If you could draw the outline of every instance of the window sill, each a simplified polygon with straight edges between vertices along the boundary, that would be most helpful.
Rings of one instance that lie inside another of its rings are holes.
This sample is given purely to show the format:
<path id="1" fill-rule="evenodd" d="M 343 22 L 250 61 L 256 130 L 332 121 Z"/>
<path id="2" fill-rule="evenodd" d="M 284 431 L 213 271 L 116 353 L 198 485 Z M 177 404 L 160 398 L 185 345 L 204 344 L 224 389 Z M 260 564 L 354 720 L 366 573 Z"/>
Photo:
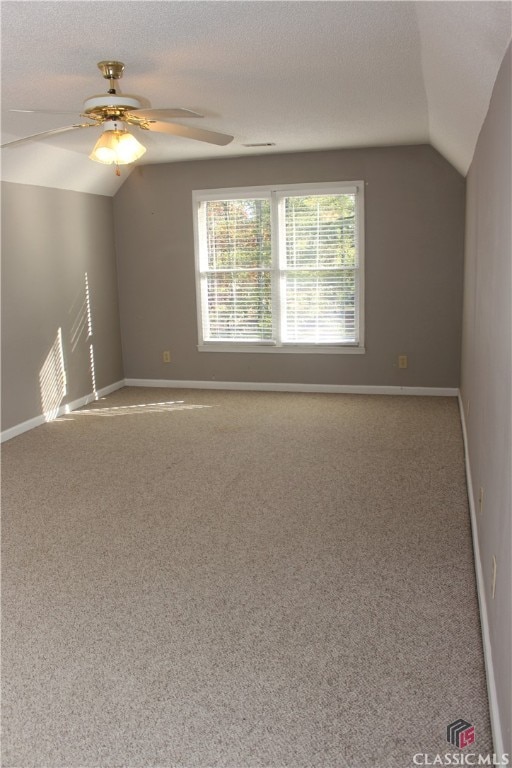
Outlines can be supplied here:
<path id="1" fill-rule="evenodd" d="M 220 342 L 216 343 L 211 343 L 199 344 L 197 348 L 199 352 L 243 353 L 300 354 L 327 354 L 331 355 L 344 354 L 354 355 L 366 353 L 366 348 L 359 346 L 355 346 L 303 345 L 295 345 L 291 344 L 280 346 L 272 345 L 243 343 L 233 344 Z"/>

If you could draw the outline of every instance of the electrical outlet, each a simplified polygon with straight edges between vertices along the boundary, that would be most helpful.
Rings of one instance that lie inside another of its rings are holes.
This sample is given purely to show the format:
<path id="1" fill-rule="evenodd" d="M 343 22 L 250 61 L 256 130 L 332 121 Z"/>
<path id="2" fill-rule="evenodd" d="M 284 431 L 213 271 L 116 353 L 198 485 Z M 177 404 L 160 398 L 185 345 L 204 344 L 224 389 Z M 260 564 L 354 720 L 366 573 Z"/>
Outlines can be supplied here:
<path id="1" fill-rule="evenodd" d="M 406 369 L 408 366 L 408 359 L 407 355 L 400 355 L 398 358 L 398 365 L 399 369 Z"/>
<path id="2" fill-rule="evenodd" d="M 496 557 L 493 554 L 492 561 L 492 572 L 491 591 L 492 599 L 496 598 L 495 597 L 496 587 L 497 565 Z"/>
<path id="3" fill-rule="evenodd" d="M 162 356 L 163 363 L 170 363 L 171 361 L 171 355 L 170 351 L 163 351 Z"/>
<path id="4" fill-rule="evenodd" d="M 478 505 L 480 515 L 483 511 L 484 490 L 481 486 L 479 490 Z"/>

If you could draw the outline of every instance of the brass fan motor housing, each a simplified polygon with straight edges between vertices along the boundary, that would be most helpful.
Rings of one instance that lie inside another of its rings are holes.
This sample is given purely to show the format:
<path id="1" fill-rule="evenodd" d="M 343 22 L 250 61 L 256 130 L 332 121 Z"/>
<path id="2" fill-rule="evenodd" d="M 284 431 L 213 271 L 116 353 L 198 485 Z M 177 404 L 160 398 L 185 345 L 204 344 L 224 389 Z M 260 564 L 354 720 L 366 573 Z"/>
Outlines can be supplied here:
<path id="1" fill-rule="evenodd" d="M 141 108 L 141 102 L 133 96 L 107 93 L 91 97 L 84 102 L 82 113 L 95 119 L 102 118 L 122 118 L 125 113 L 135 111 Z"/>

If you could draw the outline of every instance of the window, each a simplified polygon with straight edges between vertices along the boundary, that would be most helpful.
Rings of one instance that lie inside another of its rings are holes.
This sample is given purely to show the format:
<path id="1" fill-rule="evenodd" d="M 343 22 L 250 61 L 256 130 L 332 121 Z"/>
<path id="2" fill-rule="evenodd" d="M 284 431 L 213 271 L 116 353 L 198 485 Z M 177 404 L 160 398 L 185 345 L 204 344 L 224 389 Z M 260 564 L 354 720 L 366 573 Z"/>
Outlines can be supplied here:
<path id="1" fill-rule="evenodd" d="M 199 334 L 199 349 L 210 351 L 319 352 L 363 352 L 363 182 L 198 191 L 193 192 Z"/>

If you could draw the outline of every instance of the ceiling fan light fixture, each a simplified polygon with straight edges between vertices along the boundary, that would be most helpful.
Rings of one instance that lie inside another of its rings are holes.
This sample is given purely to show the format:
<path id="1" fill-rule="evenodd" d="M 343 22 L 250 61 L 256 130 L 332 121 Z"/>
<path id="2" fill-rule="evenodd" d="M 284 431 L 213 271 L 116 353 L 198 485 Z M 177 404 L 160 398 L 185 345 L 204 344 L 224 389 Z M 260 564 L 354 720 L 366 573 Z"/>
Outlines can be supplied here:
<path id="1" fill-rule="evenodd" d="M 133 125 L 147 131 L 172 135 L 220 146 L 224 146 L 233 141 L 234 136 L 166 121 L 173 118 L 200 118 L 204 116 L 187 108 L 175 107 L 161 109 L 145 108 L 141 100 L 133 96 L 118 94 L 115 87 L 116 83 L 122 76 L 124 64 L 116 60 L 100 61 L 98 65 L 105 79 L 109 80 L 110 86 L 106 94 L 93 96 L 84 101 L 81 116 L 90 122 L 72 124 L 64 127 L 40 132 L 0 144 L 0 149 L 9 148 L 35 140 L 79 129 L 103 127 L 103 133 L 89 156 L 94 162 L 115 165 L 116 176 L 121 174 L 118 166 L 135 162 L 146 152 L 146 148 L 128 131 L 127 127 Z M 15 111 L 42 112 L 46 110 L 11 110 Z"/>
<path id="2" fill-rule="evenodd" d="M 109 164 L 123 165 L 132 163 L 141 157 L 146 152 L 146 148 L 130 133 L 126 129 L 122 127 L 122 123 L 112 121 L 104 124 L 104 131 L 96 143 L 89 157 L 90 159 L 103 164 Z"/>
<path id="3" fill-rule="evenodd" d="M 143 156 L 147 149 L 130 133 L 126 131 L 127 132 L 122 132 L 118 139 L 117 150 L 117 162 L 120 164 L 128 164 L 133 162 Z"/>

